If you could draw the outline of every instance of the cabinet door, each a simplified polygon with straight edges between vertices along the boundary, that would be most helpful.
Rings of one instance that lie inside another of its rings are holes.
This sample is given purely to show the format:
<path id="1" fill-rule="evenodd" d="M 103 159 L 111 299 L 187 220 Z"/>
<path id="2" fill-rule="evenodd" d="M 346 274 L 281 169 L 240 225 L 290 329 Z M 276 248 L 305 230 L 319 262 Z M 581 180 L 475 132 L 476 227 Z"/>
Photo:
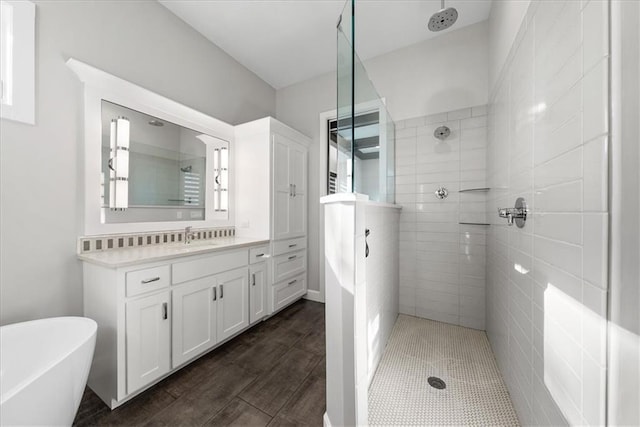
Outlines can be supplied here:
<path id="1" fill-rule="evenodd" d="M 249 302 L 248 287 L 248 268 L 245 267 L 217 275 L 218 285 L 217 329 L 217 333 L 218 341 L 222 341 L 238 332 L 248 326 L 249 322 L 249 311 L 248 306 Z"/>
<path id="2" fill-rule="evenodd" d="M 267 284 L 267 267 L 266 263 L 259 263 L 251 266 L 249 272 L 250 287 L 249 294 L 249 315 L 250 325 L 261 319 L 267 315 L 267 302 L 266 298 Z"/>
<path id="3" fill-rule="evenodd" d="M 290 201 L 292 197 L 293 189 L 289 174 L 289 145 L 288 141 L 279 135 L 275 134 L 273 136 L 273 203 L 273 235 L 275 239 L 287 238 L 290 234 L 290 206 Z"/>
<path id="4" fill-rule="evenodd" d="M 289 209 L 289 233 L 288 237 L 296 237 L 306 235 L 307 201 L 307 186 L 306 182 L 307 170 L 307 150 L 297 144 L 291 144 L 289 150 L 289 172 L 293 187 L 293 195 L 290 200 Z"/>
<path id="5" fill-rule="evenodd" d="M 172 364 L 175 368 L 210 348 L 216 344 L 216 334 L 217 282 L 215 277 L 210 276 L 204 278 L 185 283 L 174 288 L 172 296 L 173 317 L 172 322 Z"/>
<path id="6" fill-rule="evenodd" d="M 171 321 L 170 292 L 166 291 L 161 293 L 126 302 L 126 327 L 127 393 L 131 393 L 169 372 L 170 368 L 170 347 Z"/>

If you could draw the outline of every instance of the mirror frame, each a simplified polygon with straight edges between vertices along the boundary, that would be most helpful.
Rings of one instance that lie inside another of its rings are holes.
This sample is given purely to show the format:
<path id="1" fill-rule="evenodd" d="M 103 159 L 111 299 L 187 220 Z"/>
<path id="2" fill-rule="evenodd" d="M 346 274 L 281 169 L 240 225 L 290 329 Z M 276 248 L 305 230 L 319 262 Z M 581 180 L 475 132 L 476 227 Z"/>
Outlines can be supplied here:
<path id="1" fill-rule="evenodd" d="M 80 185 L 84 199 L 82 203 L 84 224 L 82 228 L 84 236 L 124 233 L 145 232 L 183 229 L 188 226 L 199 228 L 233 226 L 235 199 L 234 195 L 235 181 L 235 172 L 231 166 L 229 173 L 229 210 L 225 212 L 214 212 L 212 191 L 206 186 L 205 220 L 122 223 L 103 223 L 103 208 L 100 201 L 101 185 L 101 151 L 102 139 L 101 102 L 104 100 L 130 108 L 205 134 L 228 144 L 230 150 L 228 163 L 233 166 L 235 156 L 233 145 L 234 127 L 226 123 L 165 97 L 70 57 L 66 64 L 77 76 L 83 84 L 84 119 L 82 136 L 84 142 L 81 146 L 84 167 L 80 174 L 82 178 Z M 207 183 L 212 182 L 214 178 L 213 168 L 207 167 L 205 179 Z M 213 146 L 207 145 L 206 155 L 208 164 L 213 154 Z"/>

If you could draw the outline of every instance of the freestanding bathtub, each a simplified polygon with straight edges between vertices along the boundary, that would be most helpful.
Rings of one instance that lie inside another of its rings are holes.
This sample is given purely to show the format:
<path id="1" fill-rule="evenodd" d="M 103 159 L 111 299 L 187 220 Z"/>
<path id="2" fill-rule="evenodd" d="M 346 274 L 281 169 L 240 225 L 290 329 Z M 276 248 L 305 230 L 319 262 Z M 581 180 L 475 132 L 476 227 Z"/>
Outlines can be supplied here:
<path id="1" fill-rule="evenodd" d="M 91 365 L 95 345 L 97 326 L 96 322 L 90 319 L 81 317 L 57 317 L 18 323 L 0 327 L 0 426 L 24 425 L 71 426 L 81 400 Z"/>

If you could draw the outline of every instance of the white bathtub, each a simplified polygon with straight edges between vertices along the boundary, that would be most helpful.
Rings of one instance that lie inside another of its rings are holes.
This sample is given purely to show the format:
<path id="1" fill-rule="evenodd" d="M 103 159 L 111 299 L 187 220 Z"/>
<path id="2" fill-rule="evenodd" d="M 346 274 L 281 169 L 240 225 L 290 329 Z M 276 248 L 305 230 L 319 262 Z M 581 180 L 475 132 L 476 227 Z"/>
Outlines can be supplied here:
<path id="1" fill-rule="evenodd" d="M 81 317 L 58 317 L 13 324 L 0 327 L 0 426 L 27 425 L 44 425 L 48 426 L 71 425 L 73 421 L 84 391 L 94 352 L 97 327 L 96 321 Z"/>

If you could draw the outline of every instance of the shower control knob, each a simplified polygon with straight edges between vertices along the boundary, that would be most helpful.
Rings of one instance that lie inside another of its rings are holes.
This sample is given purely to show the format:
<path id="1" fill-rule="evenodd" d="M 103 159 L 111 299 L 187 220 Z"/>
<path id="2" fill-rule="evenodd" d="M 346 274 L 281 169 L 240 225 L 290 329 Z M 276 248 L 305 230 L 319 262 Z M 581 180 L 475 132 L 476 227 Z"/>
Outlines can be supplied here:
<path id="1" fill-rule="evenodd" d="M 517 198 L 514 208 L 499 208 L 498 213 L 499 217 L 507 219 L 507 223 L 510 227 L 515 223 L 519 228 L 523 228 L 525 224 L 529 210 L 524 199 L 525 198 Z"/>

